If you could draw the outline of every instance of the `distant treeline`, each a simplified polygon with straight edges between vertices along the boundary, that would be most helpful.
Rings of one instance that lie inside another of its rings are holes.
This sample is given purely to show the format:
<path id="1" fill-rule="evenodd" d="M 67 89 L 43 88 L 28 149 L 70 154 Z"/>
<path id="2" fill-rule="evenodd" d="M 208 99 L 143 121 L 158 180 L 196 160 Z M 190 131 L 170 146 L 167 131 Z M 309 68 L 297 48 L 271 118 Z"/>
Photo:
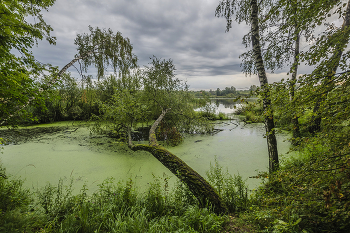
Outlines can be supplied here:
<path id="1" fill-rule="evenodd" d="M 233 86 L 229 87 L 225 87 L 225 89 L 221 90 L 222 89 L 218 88 L 215 90 L 210 89 L 209 91 L 202 90 L 198 91 L 193 91 L 196 97 L 201 97 L 204 95 L 209 96 L 209 98 L 218 97 L 224 97 L 231 98 L 241 96 L 251 96 L 255 95 L 255 91 L 257 90 L 257 86 L 252 84 L 248 90 L 238 90 Z"/>

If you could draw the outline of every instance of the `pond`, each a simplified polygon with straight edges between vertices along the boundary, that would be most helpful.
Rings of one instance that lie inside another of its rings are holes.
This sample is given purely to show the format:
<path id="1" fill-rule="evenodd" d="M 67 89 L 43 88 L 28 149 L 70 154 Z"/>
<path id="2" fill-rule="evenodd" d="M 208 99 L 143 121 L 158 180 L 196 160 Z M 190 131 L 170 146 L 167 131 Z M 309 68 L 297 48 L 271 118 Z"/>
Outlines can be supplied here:
<path id="1" fill-rule="evenodd" d="M 234 112 L 238 109 L 242 107 L 243 105 L 241 101 L 235 101 L 234 99 L 230 98 L 224 98 L 220 99 L 211 99 L 211 104 L 216 110 L 217 115 L 220 112 L 227 114 L 230 114 Z M 255 99 L 246 99 L 246 101 L 252 101 Z"/>
<path id="2" fill-rule="evenodd" d="M 210 99 L 210 103 L 211 104 L 206 107 L 198 108 L 194 110 L 199 111 L 212 111 L 216 113 L 216 114 L 221 113 L 227 114 L 231 114 L 235 112 L 239 109 L 243 107 L 243 105 L 247 102 L 251 102 L 257 100 L 254 98 L 249 98 L 238 100 L 235 101 L 235 99 L 229 98 L 216 98 L 214 99 Z"/>
<path id="3" fill-rule="evenodd" d="M 101 183 L 107 178 L 112 177 L 117 181 L 126 181 L 131 178 L 137 187 L 141 190 L 145 190 L 147 184 L 153 181 L 155 176 L 161 179 L 170 178 L 168 183 L 172 184 L 178 179 L 149 153 L 140 151 L 134 152 L 128 149 L 126 145 L 105 136 L 90 134 L 87 123 L 77 122 L 57 122 L 52 124 L 46 124 L 21 128 L 17 130 L 17 142 L 4 146 L 3 152 L 0 156 L 2 164 L 6 168 L 7 174 L 15 178 L 25 178 L 24 187 L 35 189 L 45 186 L 49 182 L 54 185 L 58 183 L 59 179 L 63 179 L 67 183 L 72 179 L 74 183 L 74 188 L 77 193 L 85 183 L 91 192 L 96 190 Z M 265 131 L 263 124 L 245 124 L 234 118 L 232 120 L 217 122 L 216 127 L 221 130 L 213 135 L 199 135 L 187 136 L 181 145 L 167 148 L 204 177 L 209 169 L 210 163 L 214 164 L 215 157 L 221 166 L 231 174 L 240 174 L 248 183 L 251 189 L 259 185 L 259 180 L 247 178 L 256 175 L 257 171 L 268 171 L 268 158 L 266 140 L 263 136 Z M 279 154 L 285 154 L 289 149 L 289 142 L 286 141 L 288 134 L 278 134 L 278 141 Z M 6 137 L 5 130 L 0 130 L 0 137 Z"/>

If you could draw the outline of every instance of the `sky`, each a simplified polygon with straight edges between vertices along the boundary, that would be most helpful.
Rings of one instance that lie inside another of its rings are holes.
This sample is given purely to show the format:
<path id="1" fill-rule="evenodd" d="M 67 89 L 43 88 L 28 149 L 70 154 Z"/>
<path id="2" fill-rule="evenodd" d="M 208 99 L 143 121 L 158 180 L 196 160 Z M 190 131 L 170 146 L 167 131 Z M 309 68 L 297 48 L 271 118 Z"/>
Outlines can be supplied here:
<path id="1" fill-rule="evenodd" d="M 205 90 L 235 86 L 238 89 L 247 89 L 252 85 L 259 85 L 257 75 L 247 76 L 241 72 L 239 55 L 248 50 L 242 43 L 243 36 L 249 32 L 250 26 L 233 22 L 231 30 L 226 33 L 226 19 L 215 17 L 215 10 L 220 0 L 179 0 L 175 1 L 165 0 L 58 0 L 47 12 L 43 12 L 44 19 L 54 30 L 51 35 L 57 37 L 56 46 L 50 45 L 44 41 L 40 41 L 38 47 L 32 49 L 36 59 L 44 63 L 49 63 L 60 68 L 72 60 L 77 51 L 73 41 L 78 34 L 88 33 L 88 26 L 110 29 L 114 32 L 120 31 L 123 36 L 129 38 L 133 47 L 133 52 L 138 58 L 140 67 L 148 65 L 152 56 L 168 60 L 172 59 L 176 69 L 176 77 L 186 81 L 190 86 L 190 90 Z M 288 77 L 286 69 L 268 73 L 269 83 Z M 78 78 L 77 72 L 72 66 L 68 71 Z M 301 68 L 300 72 L 307 72 L 307 68 Z"/>

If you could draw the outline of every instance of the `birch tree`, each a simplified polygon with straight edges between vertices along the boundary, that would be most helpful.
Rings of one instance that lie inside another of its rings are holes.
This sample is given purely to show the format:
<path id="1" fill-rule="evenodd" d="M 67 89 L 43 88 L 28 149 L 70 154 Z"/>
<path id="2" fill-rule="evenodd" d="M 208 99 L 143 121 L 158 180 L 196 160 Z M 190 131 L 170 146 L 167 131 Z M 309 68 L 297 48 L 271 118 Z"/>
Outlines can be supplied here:
<path id="1" fill-rule="evenodd" d="M 350 51 L 345 51 L 349 43 L 350 31 L 350 1 L 346 2 L 338 1 L 333 14 L 338 14 L 339 18 L 343 18 L 343 22 L 341 27 L 337 27 L 333 23 L 325 22 L 326 31 L 314 39 L 314 43 L 309 50 L 304 54 L 304 58 L 309 65 L 316 65 L 316 69 L 309 75 L 305 76 L 304 82 L 308 82 L 316 88 L 313 93 L 309 98 L 314 101 L 313 111 L 313 115 L 309 129 L 309 132 L 313 134 L 321 130 L 321 121 L 323 114 L 322 109 L 329 93 L 336 88 L 337 83 L 339 84 L 344 83 L 347 79 L 347 72 L 349 72 L 349 68 L 348 59 L 350 55 Z M 332 16 L 332 12 L 328 12 L 328 17 Z M 341 70 L 337 76 L 337 69 L 340 68 Z"/>
<path id="2" fill-rule="evenodd" d="M 120 76 L 125 75 L 133 69 L 137 67 L 137 57 L 132 52 L 133 47 L 132 46 L 129 39 L 122 36 L 120 32 L 114 34 L 111 29 L 105 30 L 107 29 L 94 28 L 89 26 L 90 33 L 78 34 L 75 42 L 78 52 L 73 59 L 58 71 L 56 70 L 52 70 L 51 75 L 46 78 L 46 82 L 36 91 L 40 93 L 53 86 L 61 77 L 66 71 L 76 63 L 79 63 L 78 70 L 84 79 L 85 74 L 90 66 L 95 66 L 97 73 L 97 78 L 103 77 L 106 71 L 109 67 L 113 69 L 114 73 Z M 6 123 L 20 111 L 24 110 L 26 106 L 27 106 L 36 99 L 36 95 L 30 95 L 15 109 L 8 112 L 8 114 L 2 117 L 0 125 L 2 125 Z"/>
<path id="3" fill-rule="evenodd" d="M 246 1 L 225 0 L 220 2 L 216 10 L 216 16 L 221 17 L 225 17 L 227 21 L 227 31 L 231 28 L 233 15 L 236 14 L 236 21 L 241 22 L 245 22 L 251 25 L 250 35 L 253 49 L 252 54 L 254 58 L 254 64 L 257 71 L 263 98 L 263 105 L 265 121 L 265 127 L 269 158 L 269 170 L 271 173 L 277 170 L 279 166 L 279 162 L 277 146 L 277 142 L 275 134 L 275 129 L 273 113 L 269 86 L 261 50 L 259 28 L 259 8 L 256 0 Z"/>

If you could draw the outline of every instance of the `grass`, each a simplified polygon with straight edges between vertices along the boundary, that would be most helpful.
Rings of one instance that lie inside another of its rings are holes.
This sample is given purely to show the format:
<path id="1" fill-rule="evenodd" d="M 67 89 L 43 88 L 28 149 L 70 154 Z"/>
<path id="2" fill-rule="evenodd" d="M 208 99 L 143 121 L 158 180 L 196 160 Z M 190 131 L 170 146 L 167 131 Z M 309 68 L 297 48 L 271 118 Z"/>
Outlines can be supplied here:
<path id="1" fill-rule="evenodd" d="M 219 216 L 214 214 L 210 207 L 200 208 L 196 199 L 184 184 L 179 181 L 171 191 L 166 180 L 155 177 L 146 192 L 139 193 L 131 180 L 124 183 L 118 183 L 109 178 L 99 185 L 99 190 L 91 195 L 87 195 L 88 187 L 84 186 L 78 195 L 72 195 L 72 182 L 65 184 L 61 179 L 57 186 L 48 185 L 34 194 L 22 188 L 22 182 L 18 180 L 11 180 L 0 177 L 1 212 L 0 225 L 0 232 L 224 232 L 230 221 L 227 215 Z M 243 181 L 238 176 L 233 178 L 222 172 L 222 168 L 215 162 L 208 173 L 211 182 L 219 188 L 222 194 L 229 194 L 233 197 L 247 198 L 246 194 L 240 196 L 240 190 L 245 187 Z M 232 210 L 237 210 L 233 206 L 241 206 L 238 208 L 246 208 L 244 201 L 239 204 L 229 199 L 224 199 Z M 237 188 L 229 186 L 232 185 L 238 184 Z M 227 180 L 232 182 L 223 185 Z"/>
<path id="2" fill-rule="evenodd" d="M 48 185 L 34 194 L 22 188 L 22 181 L 6 178 L 4 169 L 0 168 L 0 173 L 5 176 L 0 176 L 0 232 L 161 232 L 273 232 L 277 233 L 302 232 L 349 232 L 350 226 L 350 204 L 349 200 L 350 174 L 349 142 L 342 144 L 344 157 L 328 156 L 333 150 L 337 139 L 340 143 L 345 140 L 338 135 L 331 135 L 326 138 L 309 138 L 301 147 L 298 158 L 285 160 L 281 165 L 280 170 L 273 174 L 262 173 L 258 174 L 264 183 L 256 190 L 250 191 L 239 175 L 231 176 L 215 160 L 207 173 L 207 179 L 213 186 L 222 198 L 229 210 L 226 215 L 218 215 L 214 214 L 209 204 L 206 208 L 200 208 L 196 199 L 185 185 L 179 182 L 170 191 L 167 183 L 167 179 L 154 177 L 154 180 L 146 191 L 142 193 L 138 192 L 131 179 L 123 183 L 108 179 L 99 185 L 99 189 L 91 195 L 87 194 L 87 186 L 83 187 L 78 195 L 72 195 L 72 182 L 64 184 L 61 180 L 57 186 Z M 341 168 L 337 169 L 338 164 L 342 164 Z M 317 171 L 321 169 L 326 172 Z"/>

